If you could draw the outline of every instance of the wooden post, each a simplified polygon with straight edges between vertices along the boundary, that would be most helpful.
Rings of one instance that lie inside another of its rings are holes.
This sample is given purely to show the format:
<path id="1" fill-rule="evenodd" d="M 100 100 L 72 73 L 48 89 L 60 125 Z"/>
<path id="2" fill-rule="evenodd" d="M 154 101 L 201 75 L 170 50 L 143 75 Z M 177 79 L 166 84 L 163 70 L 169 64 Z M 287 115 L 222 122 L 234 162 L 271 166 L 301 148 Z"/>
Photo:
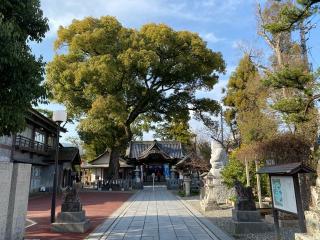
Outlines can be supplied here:
<path id="1" fill-rule="evenodd" d="M 262 201 L 261 190 L 260 175 L 256 173 L 257 185 L 257 190 L 259 203 L 259 207 L 262 208 Z M 256 159 L 255 162 L 256 172 L 258 172 L 258 162 Z"/>
<path id="2" fill-rule="evenodd" d="M 245 162 L 246 174 L 247 182 L 247 186 L 250 186 L 250 181 L 249 168 L 249 164 L 247 158 L 245 158 Z"/>
<path id="3" fill-rule="evenodd" d="M 295 194 L 297 210 L 299 225 L 300 229 L 302 233 L 306 233 L 307 231 L 306 226 L 304 213 L 301 196 L 300 192 L 300 188 L 298 174 L 294 174 L 296 175 L 293 175 L 293 179 Z"/>
<path id="4" fill-rule="evenodd" d="M 272 188 L 271 175 L 269 175 L 269 180 L 271 196 L 272 202 L 272 206 L 274 221 L 276 235 L 276 239 L 279 240 L 281 239 L 280 233 L 279 222 L 278 210 L 274 208 L 273 193 Z"/>

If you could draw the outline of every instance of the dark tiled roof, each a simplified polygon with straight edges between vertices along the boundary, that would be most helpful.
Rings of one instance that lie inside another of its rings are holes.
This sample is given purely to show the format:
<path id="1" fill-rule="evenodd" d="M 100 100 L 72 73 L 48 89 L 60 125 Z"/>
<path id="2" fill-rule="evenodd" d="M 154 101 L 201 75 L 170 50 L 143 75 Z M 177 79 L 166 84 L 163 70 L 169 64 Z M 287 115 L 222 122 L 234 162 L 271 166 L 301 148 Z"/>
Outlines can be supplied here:
<path id="1" fill-rule="evenodd" d="M 163 152 L 163 155 L 167 156 L 173 159 L 177 159 L 185 157 L 184 156 L 181 143 L 177 141 L 158 141 L 154 140 L 156 141 L 131 141 L 126 153 L 126 157 L 132 159 L 137 159 L 148 154 L 148 151 L 151 151 L 156 148 Z"/>
<path id="2" fill-rule="evenodd" d="M 279 165 L 265 166 L 261 168 L 256 172 L 260 174 L 266 173 L 271 174 L 278 174 L 283 175 L 290 174 L 303 173 L 307 173 L 316 172 L 312 169 L 304 165 L 300 162 L 294 162 L 296 163 L 283 164 Z"/>
<path id="3" fill-rule="evenodd" d="M 72 162 L 76 164 L 80 164 L 81 160 L 79 152 L 79 149 L 75 147 L 63 147 L 59 149 L 59 161 L 68 161 Z"/>
<path id="4" fill-rule="evenodd" d="M 110 159 L 110 153 L 107 149 L 106 151 L 91 161 L 87 163 L 82 164 L 81 168 L 107 168 L 109 167 Z M 127 164 L 128 163 L 124 160 L 120 158 L 119 159 L 120 168 L 134 168 L 134 166 Z"/>

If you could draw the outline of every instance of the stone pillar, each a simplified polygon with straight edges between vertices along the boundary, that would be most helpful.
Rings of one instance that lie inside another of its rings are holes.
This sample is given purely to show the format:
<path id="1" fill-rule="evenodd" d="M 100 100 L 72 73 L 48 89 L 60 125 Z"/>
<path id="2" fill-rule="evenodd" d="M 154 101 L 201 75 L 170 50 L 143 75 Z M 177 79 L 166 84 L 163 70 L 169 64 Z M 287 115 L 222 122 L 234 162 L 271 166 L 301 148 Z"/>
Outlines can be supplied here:
<path id="1" fill-rule="evenodd" d="M 25 222 L 28 203 L 30 178 L 31 172 L 31 164 L 11 163 L 0 163 L 0 177 L 1 181 L 0 186 L 0 203 L 1 201 L 0 210 L 0 236 L 4 236 L 4 239 L 23 239 L 25 227 Z"/>
<path id="2" fill-rule="evenodd" d="M 191 178 L 188 176 L 184 176 L 185 193 L 185 196 L 190 196 L 191 182 Z"/>
<path id="3" fill-rule="evenodd" d="M 202 200 L 200 202 L 201 207 L 203 211 L 209 211 L 220 208 L 219 207 L 216 198 L 214 195 L 214 180 L 213 176 L 211 172 L 210 171 L 204 179 L 205 181 L 204 192 Z"/>
<path id="4" fill-rule="evenodd" d="M 134 171 L 135 175 L 135 179 L 137 183 L 140 183 L 140 179 L 141 181 L 140 176 L 140 171 L 138 166 L 136 166 L 136 169 Z"/>
<path id="5" fill-rule="evenodd" d="M 7 217 L 8 215 L 9 202 L 11 186 L 12 177 L 13 169 L 13 164 L 11 163 L 0 163 L 0 180 L 1 178 L 0 185 L 0 203 L 1 201 L 0 208 L 0 236 L 6 236 Z"/>
<path id="6" fill-rule="evenodd" d="M 316 186 L 312 186 L 311 189 L 311 196 L 312 200 L 311 204 L 310 209 L 309 211 L 305 211 L 305 216 L 307 229 L 307 233 L 296 233 L 295 238 L 297 240 L 313 240 L 317 239 L 320 235 L 320 160 L 318 161 L 317 170 L 317 175 Z"/>

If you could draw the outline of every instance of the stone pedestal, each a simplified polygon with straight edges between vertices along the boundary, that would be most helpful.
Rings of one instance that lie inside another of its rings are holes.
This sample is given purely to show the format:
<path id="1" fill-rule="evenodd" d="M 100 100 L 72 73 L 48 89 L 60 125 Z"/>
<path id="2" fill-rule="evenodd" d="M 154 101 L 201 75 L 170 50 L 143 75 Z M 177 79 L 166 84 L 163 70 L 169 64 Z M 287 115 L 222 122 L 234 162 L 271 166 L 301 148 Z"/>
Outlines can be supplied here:
<path id="1" fill-rule="evenodd" d="M 260 212 L 256 208 L 254 198 L 251 187 L 244 187 L 239 181 L 235 181 L 235 186 L 237 198 L 235 205 L 235 209 L 232 210 L 232 230 L 233 234 L 237 235 L 239 234 L 256 233 L 272 231 L 273 229 L 273 224 L 269 224 L 265 222 L 262 218 Z"/>
<path id="2" fill-rule="evenodd" d="M 184 181 L 185 192 L 185 196 L 190 196 L 191 182 L 191 178 L 189 176 L 185 176 L 183 181 Z"/>
<path id="3" fill-rule="evenodd" d="M 85 211 L 80 211 L 78 212 L 62 212 L 58 214 L 57 220 L 54 224 L 53 222 L 51 229 L 55 232 L 71 232 L 84 233 L 89 229 L 90 225 L 90 222 L 87 218 L 86 220 Z"/>
<path id="4" fill-rule="evenodd" d="M 211 156 L 210 161 L 211 167 L 210 171 L 204 179 L 204 184 L 201 202 L 200 203 L 203 211 L 209 211 L 215 209 L 217 209 L 219 204 L 223 204 L 227 202 L 225 201 L 235 194 L 233 189 L 229 189 L 223 184 L 222 180 L 221 171 L 227 163 L 227 156 L 226 152 L 223 147 L 220 143 L 216 141 L 212 141 L 211 146 Z"/>
<path id="5" fill-rule="evenodd" d="M 28 202 L 29 192 L 29 188 L 31 169 L 31 164 L 25 164 L 4 162 L 0 164 L 0 208 L 0 239 L 23 239 L 25 228 L 25 222 Z"/>
<path id="6" fill-rule="evenodd" d="M 232 212 L 232 230 L 233 234 L 237 235 L 237 234 L 258 233 L 271 231 L 275 230 L 273 228 L 273 224 L 266 223 L 266 222 L 262 220 L 261 216 L 259 211 L 242 211 L 233 209 Z"/>
<path id="7" fill-rule="evenodd" d="M 218 197 L 216 192 L 215 191 L 215 187 L 213 183 L 213 176 L 211 172 L 209 172 L 207 176 L 204 179 L 205 183 L 204 188 L 204 193 L 202 193 L 202 197 L 200 203 L 200 205 L 203 211 L 211 211 L 215 209 L 218 209 L 217 197 Z"/>
<path id="8" fill-rule="evenodd" d="M 74 185 L 73 187 L 68 187 L 63 190 L 63 202 L 61 206 L 61 213 L 58 214 L 56 222 L 51 224 L 51 230 L 55 232 L 73 232 L 84 233 L 89 229 L 90 225 L 90 220 L 86 219 L 85 212 L 82 208 L 82 205 L 79 198 L 78 193 L 78 186 Z"/>
<path id="9" fill-rule="evenodd" d="M 307 233 L 296 233 L 295 238 L 297 240 L 320 240 L 320 161 L 318 161 L 317 173 L 318 177 L 317 176 L 316 186 L 311 187 L 311 195 L 312 201 L 311 206 L 309 211 L 305 211 L 305 217 L 306 221 Z"/>

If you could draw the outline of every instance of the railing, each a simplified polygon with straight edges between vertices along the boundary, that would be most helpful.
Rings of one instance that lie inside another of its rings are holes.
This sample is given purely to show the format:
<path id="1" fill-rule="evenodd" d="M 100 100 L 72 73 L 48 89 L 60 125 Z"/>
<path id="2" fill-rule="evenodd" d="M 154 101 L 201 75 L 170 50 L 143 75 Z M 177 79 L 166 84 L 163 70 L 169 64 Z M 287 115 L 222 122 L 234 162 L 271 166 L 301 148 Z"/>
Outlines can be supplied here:
<path id="1" fill-rule="evenodd" d="M 52 147 L 46 144 L 32 140 L 32 139 L 19 135 L 16 137 L 15 144 L 16 148 L 22 151 L 25 151 L 38 153 L 43 154 L 49 154 L 49 151 L 52 150 Z"/>

